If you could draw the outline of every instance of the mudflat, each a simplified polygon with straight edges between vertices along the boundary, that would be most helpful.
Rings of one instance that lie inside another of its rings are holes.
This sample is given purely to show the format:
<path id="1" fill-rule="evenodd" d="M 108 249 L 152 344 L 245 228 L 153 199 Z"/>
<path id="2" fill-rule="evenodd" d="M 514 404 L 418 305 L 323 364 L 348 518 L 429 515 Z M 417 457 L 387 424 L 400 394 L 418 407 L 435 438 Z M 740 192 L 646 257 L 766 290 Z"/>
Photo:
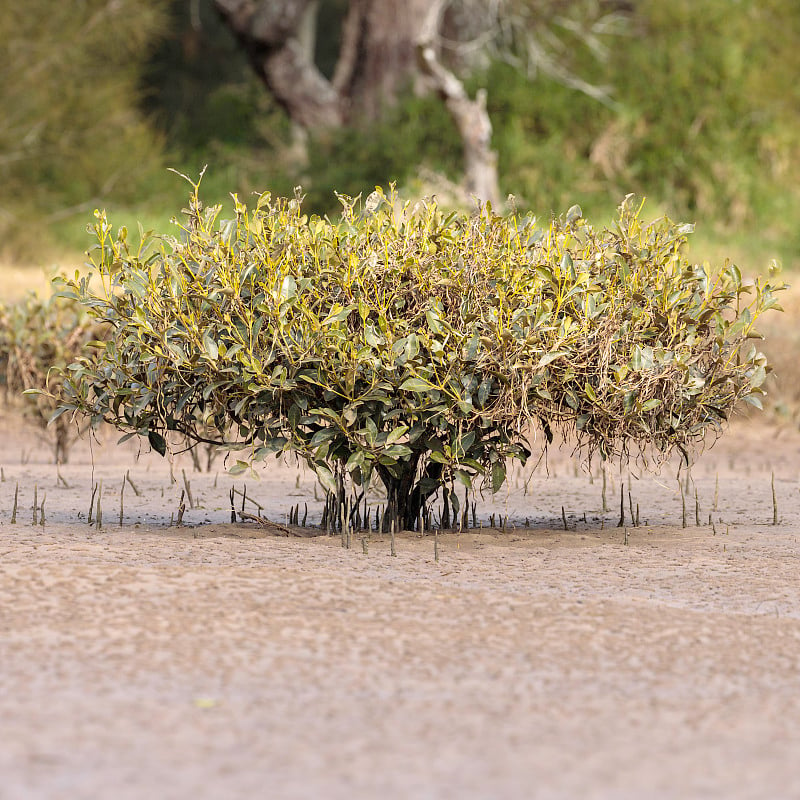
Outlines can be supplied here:
<path id="1" fill-rule="evenodd" d="M 388 535 L 357 533 L 348 551 L 338 539 L 286 524 L 294 504 L 316 524 L 322 507 L 310 471 L 272 461 L 258 479 L 228 476 L 221 461 L 198 474 L 185 454 L 170 462 L 113 441 L 75 446 L 70 463 L 57 469 L 36 437 L 4 419 L 0 466 L 0 798 L 409 798 L 790 798 L 800 796 L 800 436 L 794 430 L 741 421 L 696 462 L 688 479 L 672 462 L 655 475 L 607 468 L 604 512 L 602 471 L 576 469 L 567 448 L 554 451 L 537 467 L 511 472 L 508 488 L 476 500 L 476 527 L 437 536 L 439 559 L 434 559 L 434 536 L 402 533 L 393 558 Z M 230 524 L 230 489 L 245 490 L 246 508 L 281 525 Z M 102 480 L 102 525 L 88 523 L 90 496 Z M 188 480 L 191 495 L 180 527 L 173 524 Z M 32 520 L 34 491 L 46 518 Z M 16 492 L 16 524 L 10 522 Z"/>

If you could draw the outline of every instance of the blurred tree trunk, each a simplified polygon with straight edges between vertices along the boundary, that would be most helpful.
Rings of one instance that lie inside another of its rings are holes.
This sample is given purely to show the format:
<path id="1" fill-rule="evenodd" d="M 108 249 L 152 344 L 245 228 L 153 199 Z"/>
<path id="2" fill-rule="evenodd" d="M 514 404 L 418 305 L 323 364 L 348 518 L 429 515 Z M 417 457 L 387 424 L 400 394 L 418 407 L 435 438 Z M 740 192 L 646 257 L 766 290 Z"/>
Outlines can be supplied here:
<path id="1" fill-rule="evenodd" d="M 444 3 L 440 3 L 438 8 L 431 4 L 417 42 L 420 63 L 442 98 L 459 131 L 463 145 L 464 159 L 465 188 L 469 195 L 498 207 L 500 203 L 500 195 L 497 166 L 497 155 L 490 147 L 492 127 L 486 106 L 486 89 L 480 89 L 474 100 L 470 99 L 461 81 L 440 62 L 437 52 L 436 40 L 442 21 Z"/>
<path id="2" fill-rule="evenodd" d="M 424 79 L 442 97 L 459 130 L 464 146 L 466 191 L 469 195 L 498 204 L 499 194 L 495 154 L 490 149 L 491 125 L 486 111 L 484 91 L 474 101 L 469 98 L 460 80 L 442 65 L 438 56 L 437 39 L 447 0 L 349 0 L 342 25 L 338 60 L 330 80 L 317 68 L 308 36 L 317 7 L 317 0 L 214 0 L 218 12 L 239 40 L 257 74 L 294 123 L 312 133 L 378 119 L 386 105 L 392 104 L 402 90 Z"/>
<path id="3" fill-rule="evenodd" d="M 308 34 L 314 27 L 308 16 L 316 14 L 317 0 L 214 0 L 216 8 L 245 50 L 254 69 L 293 121 L 310 131 L 342 126 L 352 120 L 379 118 L 383 105 L 393 101 L 399 92 L 412 81 L 417 72 L 416 48 L 428 8 L 443 5 L 444 0 L 350 0 L 342 27 L 339 57 L 332 79 L 326 78 L 314 63 L 313 46 L 309 47 Z"/>

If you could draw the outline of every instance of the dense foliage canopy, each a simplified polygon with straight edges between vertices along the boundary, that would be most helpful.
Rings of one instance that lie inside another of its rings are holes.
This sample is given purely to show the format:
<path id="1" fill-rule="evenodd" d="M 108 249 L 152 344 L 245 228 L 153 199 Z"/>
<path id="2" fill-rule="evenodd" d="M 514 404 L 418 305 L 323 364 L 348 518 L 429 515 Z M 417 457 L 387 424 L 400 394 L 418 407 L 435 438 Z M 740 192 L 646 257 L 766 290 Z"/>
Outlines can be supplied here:
<path id="1" fill-rule="evenodd" d="M 235 470 L 275 453 L 294 452 L 307 461 L 328 490 L 341 492 L 344 481 L 363 487 L 377 472 L 403 524 L 412 525 L 427 497 L 457 480 L 469 488 L 476 476 L 486 476 L 493 491 L 503 485 L 507 458 L 527 459 L 531 434 L 558 425 L 573 433 L 587 453 L 626 454 L 631 445 L 688 451 L 710 428 L 718 429 L 739 399 L 758 405 L 768 365 L 750 341 L 758 314 L 777 303 L 769 282 L 746 286 L 734 264 L 718 270 L 688 263 L 681 250 L 690 229 L 663 218 L 647 224 L 629 197 L 612 229 L 594 231 L 575 206 L 562 218 L 543 223 L 531 216 L 496 216 L 488 206 L 474 214 L 444 214 L 432 200 L 403 205 L 378 189 L 362 205 L 342 196 L 343 214 L 338 222 L 303 213 L 300 195 L 288 200 L 262 194 L 250 210 L 234 195 L 234 217 L 221 220 L 221 207 L 204 208 L 195 185 L 179 237 L 143 235 L 143 246 L 131 248 L 125 228 L 115 233 L 103 213 L 97 212 L 95 263 L 104 288 L 78 276 L 63 287 L 62 295 L 77 298 L 113 330 L 109 339 L 67 368 L 60 412 L 81 411 L 130 433 L 148 437 L 154 448 L 164 453 L 168 431 L 177 431 L 195 441 L 215 441 L 247 451 Z"/>

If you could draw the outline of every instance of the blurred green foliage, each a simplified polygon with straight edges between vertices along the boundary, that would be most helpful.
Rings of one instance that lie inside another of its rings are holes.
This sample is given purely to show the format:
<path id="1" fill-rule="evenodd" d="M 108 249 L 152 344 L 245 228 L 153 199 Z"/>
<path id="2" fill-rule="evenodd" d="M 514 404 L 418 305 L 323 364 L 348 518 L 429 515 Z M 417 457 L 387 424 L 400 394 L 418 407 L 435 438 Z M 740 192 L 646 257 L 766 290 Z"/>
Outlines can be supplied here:
<path id="1" fill-rule="evenodd" d="M 487 86 L 503 185 L 533 207 L 561 209 L 574 200 L 594 211 L 608 209 L 609 202 L 628 190 L 647 195 L 670 213 L 697 218 L 725 237 L 742 230 L 781 251 L 783 257 L 795 256 L 800 243 L 793 221 L 798 212 L 797 167 L 798 144 L 792 132 L 800 121 L 798 90 L 794 81 L 800 10 L 784 0 L 762 3 L 722 0 L 661 2 L 642 0 L 626 36 L 609 51 L 607 59 L 577 65 L 587 75 L 595 64 L 592 80 L 613 86 L 613 105 L 606 106 L 552 81 L 528 85 L 509 67 L 495 64 L 478 81 Z"/>
<path id="2" fill-rule="evenodd" d="M 53 3 L 48 0 L 31 0 L 25 3 L 8 3 L 0 17 L 0 42 L 2 46 L 2 79 L 0 83 L 0 256 L 7 258 L 40 256 L 48 238 L 47 226 L 77 209 L 84 211 L 110 195 L 122 201 L 140 200 L 162 165 L 160 135 L 149 125 L 137 106 L 140 98 L 139 74 L 164 19 L 162 0 L 148 2 L 88 0 L 78 3 Z"/>
<path id="3" fill-rule="evenodd" d="M 36 0 L 0 18 L 0 37 L 11 57 L 0 90 L 0 251 L 36 255 L 42 244 L 42 226 L 67 249 L 86 247 L 85 210 L 102 204 L 120 220 L 146 219 L 162 229 L 178 200 L 164 163 L 193 176 L 209 163 L 203 189 L 210 201 L 222 201 L 232 190 L 243 196 L 266 189 L 285 195 L 302 184 L 308 210 L 335 214 L 334 190 L 354 195 L 393 180 L 408 194 L 435 189 L 420 177 L 420 166 L 454 181 L 460 176 L 461 144 L 449 116 L 437 98 L 407 95 L 377 124 L 338 131 L 309 142 L 307 163 L 298 158 L 289 122 L 254 75 L 228 30 L 216 19 L 211 1 L 84 2 L 74 9 Z M 796 76 L 800 70 L 800 9 L 793 0 L 641 0 L 632 6 L 625 31 L 604 38 L 597 48 L 573 47 L 564 55 L 577 77 L 612 89 L 607 105 L 541 75 L 532 80 L 510 65 L 494 61 L 466 80 L 471 92 L 486 86 L 503 191 L 515 194 L 517 208 L 557 214 L 576 201 L 597 219 L 610 219 L 620 198 L 631 191 L 648 197 L 650 207 L 699 222 L 704 233 L 697 255 L 733 254 L 749 267 L 760 267 L 776 256 L 791 266 L 800 251 L 798 182 L 800 97 Z M 324 73 L 332 72 L 346 1 L 322 3 L 316 56 Z"/>

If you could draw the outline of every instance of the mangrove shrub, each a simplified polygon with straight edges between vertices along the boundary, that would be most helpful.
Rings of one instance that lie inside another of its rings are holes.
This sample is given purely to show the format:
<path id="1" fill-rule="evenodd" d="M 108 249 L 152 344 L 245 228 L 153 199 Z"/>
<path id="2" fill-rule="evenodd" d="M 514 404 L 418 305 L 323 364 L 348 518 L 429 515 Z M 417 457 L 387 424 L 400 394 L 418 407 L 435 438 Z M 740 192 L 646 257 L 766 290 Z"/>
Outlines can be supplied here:
<path id="1" fill-rule="evenodd" d="M 111 328 L 112 335 L 66 368 L 59 413 L 77 410 L 148 440 L 163 455 L 171 430 L 197 442 L 213 442 L 243 451 L 232 471 L 242 471 L 272 454 L 293 453 L 305 460 L 328 491 L 342 498 L 347 486 L 362 490 L 376 477 L 386 486 L 389 518 L 410 529 L 437 492 L 458 511 L 457 483 L 470 490 L 479 478 L 494 492 L 504 484 L 508 459 L 527 460 L 536 433 L 549 441 L 556 426 L 573 435 L 585 455 L 626 456 L 632 446 L 665 455 L 676 447 L 686 455 L 711 429 L 718 432 L 739 400 L 759 407 L 768 365 L 753 343 L 758 315 L 777 304 L 771 279 L 745 284 L 736 265 L 714 268 L 688 263 L 682 248 L 692 228 L 664 218 L 644 223 L 640 207 L 627 198 L 610 228 L 595 231 L 575 206 L 562 218 L 543 222 L 531 216 L 498 215 L 488 206 L 473 214 L 443 212 L 434 200 L 404 203 L 378 189 L 362 204 L 344 196 L 338 221 L 304 214 L 300 195 L 285 200 L 262 193 L 251 209 L 233 195 L 233 216 L 223 218 L 221 206 L 204 207 L 195 184 L 177 236 L 143 235 L 142 246 L 132 247 L 125 229 L 114 232 L 103 213 L 96 211 L 94 265 L 100 280 L 77 276 L 61 288 Z"/>

